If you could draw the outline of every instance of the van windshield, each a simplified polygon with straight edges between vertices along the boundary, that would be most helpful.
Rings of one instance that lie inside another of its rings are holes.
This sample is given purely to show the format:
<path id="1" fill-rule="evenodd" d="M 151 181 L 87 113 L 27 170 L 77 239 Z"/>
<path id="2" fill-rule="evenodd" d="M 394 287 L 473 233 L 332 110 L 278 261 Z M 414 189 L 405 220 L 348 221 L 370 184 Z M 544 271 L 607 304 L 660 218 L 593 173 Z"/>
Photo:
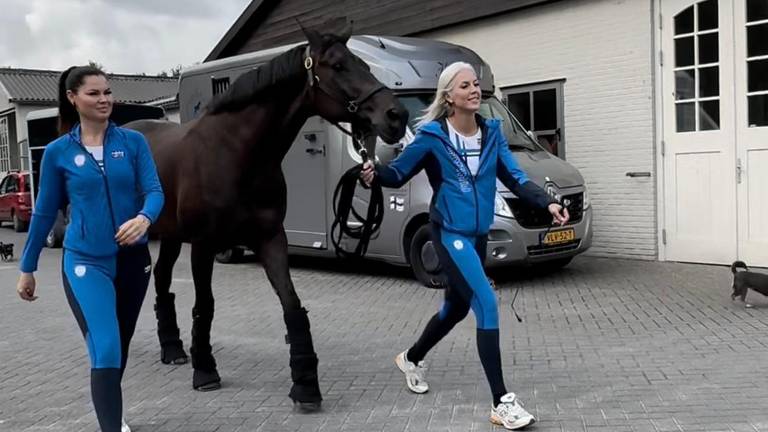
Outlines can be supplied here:
<path id="1" fill-rule="evenodd" d="M 495 118 L 501 120 L 502 128 L 511 150 L 545 151 L 538 144 L 529 137 L 523 127 L 497 98 L 492 96 L 484 96 L 480 108 L 479 114 L 486 118 Z M 400 101 L 406 108 L 409 112 L 409 125 L 412 131 L 417 123 L 417 118 L 421 116 L 423 112 L 431 102 L 434 94 L 406 94 L 397 96 Z"/>

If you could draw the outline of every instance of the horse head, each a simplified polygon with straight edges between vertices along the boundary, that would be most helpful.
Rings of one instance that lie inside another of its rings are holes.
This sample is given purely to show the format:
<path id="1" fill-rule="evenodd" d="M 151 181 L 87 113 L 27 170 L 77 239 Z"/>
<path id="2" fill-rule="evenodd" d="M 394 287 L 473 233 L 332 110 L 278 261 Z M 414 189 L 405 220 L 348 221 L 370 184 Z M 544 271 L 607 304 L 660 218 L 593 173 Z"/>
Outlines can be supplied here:
<path id="1" fill-rule="evenodd" d="M 397 99 L 392 91 L 377 80 L 366 63 L 350 51 L 346 45 L 350 35 L 349 25 L 340 35 L 330 34 L 321 34 L 313 30 L 303 29 L 308 41 L 305 54 L 304 64 L 312 91 L 312 104 L 317 113 L 330 121 L 351 123 L 357 131 L 368 131 L 382 138 L 387 143 L 394 143 L 403 137 L 408 119 L 408 112 Z"/>

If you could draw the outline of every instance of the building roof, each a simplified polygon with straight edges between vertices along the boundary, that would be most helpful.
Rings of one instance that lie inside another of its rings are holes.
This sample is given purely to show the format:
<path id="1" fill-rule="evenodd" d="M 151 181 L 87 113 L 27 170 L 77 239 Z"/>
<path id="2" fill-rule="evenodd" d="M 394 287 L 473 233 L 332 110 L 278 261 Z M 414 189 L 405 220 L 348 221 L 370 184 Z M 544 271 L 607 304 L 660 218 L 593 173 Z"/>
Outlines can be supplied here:
<path id="1" fill-rule="evenodd" d="M 0 89 L 6 89 L 10 102 L 43 105 L 51 105 L 57 103 L 57 90 L 60 71 L 10 68 L 0 68 Z M 112 90 L 117 102 L 142 104 L 164 99 L 175 98 L 178 91 L 178 78 L 136 75 L 108 74 Z"/>
<path id="2" fill-rule="evenodd" d="M 210 53 L 204 61 L 209 61 L 305 40 L 298 23 L 305 27 L 320 30 L 340 30 L 345 22 L 352 22 L 354 34 L 366 34 L 396 36 L 412 36 L 432 30 L 560 0 L 485 0 L 479 1 L 455 0 L 390 0 L 386 1 L 376 0 L 253 0 Z"/>

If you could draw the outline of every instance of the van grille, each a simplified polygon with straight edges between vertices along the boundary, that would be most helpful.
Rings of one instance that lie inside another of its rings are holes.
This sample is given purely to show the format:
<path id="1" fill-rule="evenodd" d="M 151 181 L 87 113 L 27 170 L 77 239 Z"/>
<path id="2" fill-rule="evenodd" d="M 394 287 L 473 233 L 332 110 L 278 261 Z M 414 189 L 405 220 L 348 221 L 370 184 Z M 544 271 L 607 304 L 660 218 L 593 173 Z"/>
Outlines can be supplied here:
<path id="1" fill-rule="evenodd" d="M 567 243 L 563 243 L 555 245 L 542 245 L 528 246 L 527 249 L 529 256 L 540 256 L 548 254 L 558 253 L 570 251 L 578 248 L 581 240 L 575 240 Z"/>
<path id="2" fill-rule="evenodd" d="M 547 209 L 540 209 L 529 206 L 525 204 L 518 198 L 505 198 L 505 200 L 510 207 L 516 220 L 522 227 L 531 229 L 538 228 L 545 228 L 550 226 L 552 222 L 552 216 Z M 582 220 L 583 214 L 583 193 L 577 193 L 563 196 L 563 201 L 571 201 L 567 207 L 570 215 L 570 223 L 576 223 Z"/>

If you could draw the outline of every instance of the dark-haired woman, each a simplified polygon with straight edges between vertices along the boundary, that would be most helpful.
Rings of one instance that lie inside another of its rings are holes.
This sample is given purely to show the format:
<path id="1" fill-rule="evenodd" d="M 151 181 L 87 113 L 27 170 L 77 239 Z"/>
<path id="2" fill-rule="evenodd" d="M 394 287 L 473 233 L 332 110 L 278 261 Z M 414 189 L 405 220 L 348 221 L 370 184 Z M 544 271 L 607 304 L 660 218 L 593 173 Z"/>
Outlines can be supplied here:
<path id="1" fill-rule="evenodd" d="M 146 140 L 140 133 L 118 127 L 109 120 L 113 104 L 113 97 L 106 74 L 95 67 L 71 67 L 61 75 L 59 83 L 59 137 L 46 147 L 42 162 L 39 191 L 20 266 L 21 273 L 16 289 L 22 300 L 36 300 L 34 272 L 46 237 L 60 208 L 68 202 L 71 207 L 71 217 L 65 236 L 62 269 L 63 284 L 68 301 L 86 341 L 91 363 L 91 394 L 100 427 L 103 432 L 131 431 L 122 419 L 122 401 L 121 380 L 126 365 L 128 349 L 149 281 L 151 264 L 146 233 L 151 223 L 159 216 L 164 200 L 156 169 Z"/>

